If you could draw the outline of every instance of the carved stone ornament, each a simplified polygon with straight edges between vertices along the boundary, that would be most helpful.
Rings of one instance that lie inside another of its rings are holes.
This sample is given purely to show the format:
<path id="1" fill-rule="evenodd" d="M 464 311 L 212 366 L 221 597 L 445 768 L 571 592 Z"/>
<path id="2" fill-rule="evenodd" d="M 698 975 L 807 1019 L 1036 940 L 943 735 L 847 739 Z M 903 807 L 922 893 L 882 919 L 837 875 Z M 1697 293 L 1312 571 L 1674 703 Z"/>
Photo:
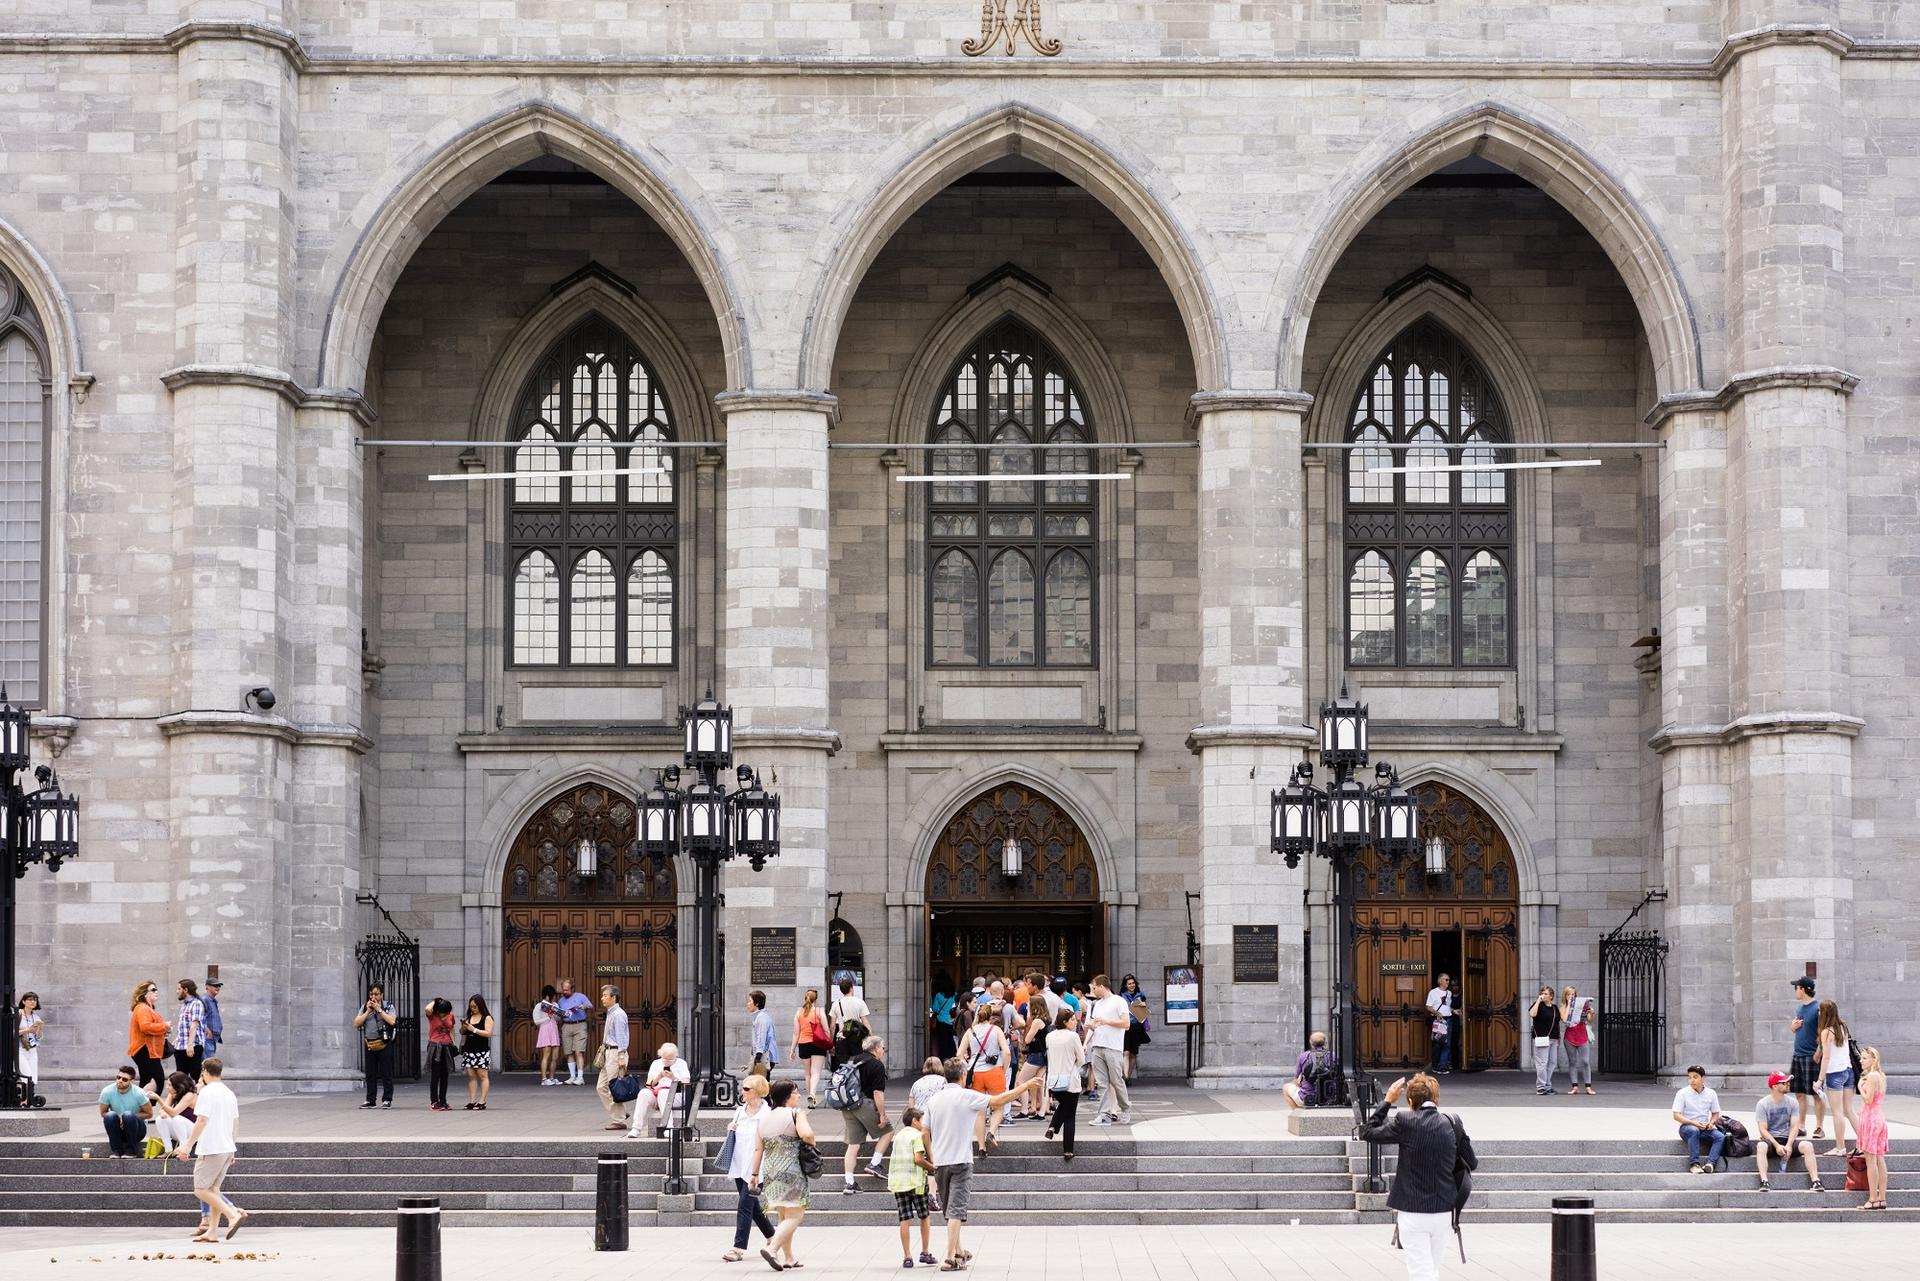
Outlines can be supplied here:
<path id="1" fill-rule="evenodd" d="M 1022 38 L 1035 53 L 1050 57 L 1058 54 L 1062 48 L 1060 40 L 1045 37 L 1042 31 L 1041 0 L 982 0 L 980 36 L 963 42 L 962 52 L 969 56 L 977 57 L 990 51 L 1003 40 L 1007 57 L 1016 54 L 1016 40 Z"/>

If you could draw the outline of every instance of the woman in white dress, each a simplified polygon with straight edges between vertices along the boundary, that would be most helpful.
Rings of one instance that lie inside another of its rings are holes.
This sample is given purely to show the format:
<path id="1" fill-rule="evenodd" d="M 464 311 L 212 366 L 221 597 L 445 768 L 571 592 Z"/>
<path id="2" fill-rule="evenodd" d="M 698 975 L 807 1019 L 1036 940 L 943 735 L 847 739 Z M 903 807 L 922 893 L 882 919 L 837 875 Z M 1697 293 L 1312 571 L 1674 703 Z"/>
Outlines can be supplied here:
<path id="1" fill-rule="evenodd" d="M 19 1046 L 18 1073 L 36 1085 L 39 1077 L 38 1060 L 38 1046 L 44 1026 L 40 1011 L 40 1001 L 36 993 L 30 991 L 22 994 L 17 1011 L 17 1035 Z"/>

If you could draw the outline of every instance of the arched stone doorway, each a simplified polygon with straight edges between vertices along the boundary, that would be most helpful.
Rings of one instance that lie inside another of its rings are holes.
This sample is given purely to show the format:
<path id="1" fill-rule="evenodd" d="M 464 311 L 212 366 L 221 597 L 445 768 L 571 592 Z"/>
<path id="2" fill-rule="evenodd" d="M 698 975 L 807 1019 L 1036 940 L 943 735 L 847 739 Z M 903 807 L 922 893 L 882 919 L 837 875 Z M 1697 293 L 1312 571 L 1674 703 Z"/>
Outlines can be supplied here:
<path id="1" fill-rule="evenodd" d="M 934 845 L 927 867 L 928 977 L 937 986 L 944 977 L 962 989 L 978 974 L 1017 975 L 1035 971 L 1084 979 L 1105 968 L 1105 941 L 1095 858 L 1087 839 L 1064 809 L 1041 791 L 1008 781 L 979 794 L 957 811 Z M 1010 835 L 1022 845 L 1022 864 L 1017 878 L 1005 876 L 1001 849 Z"/>
<path id="2" fill-rule="evenodd" d="M 555 796 L 529 819 L 511 848 L 503 875 L 503 1066 L 509 1071 L 536 1067 L 532 1011 L 543 985 L 569 978 L 596 1003 L 601 983 L 617 983 L 629 1021 L 634 1058 L 650 1058 L 656 1045 L 675 1036 L 677 960 L 676 877 L 671 861 L 635 855 L 636 815 L 631 801 L 599 783 L 584 783 Z M 579 877 L 574 847 L 584 837 L 600 846 L 595 876 Z"/>
<path id="3" fill-rule="evenodd" d="M 1423 856 L 1405 860 L 1392 870 L 1370 849 L 1363 854 L 1355 888 L 1354 961 L 1359 1062 L 1368 1069 L 1425 1066 L 1431 1055 L 1431 1026 L 1424 999 L 1440 973 L 1451 974 L 1457 991 L 1454 1043 L 1461 1068 L 1518 1067 L 1520 1052 L 1518 1005 L 1518 876 L 1513 852 L 1501 831 L 1484 810 L 1458 791 L 1431 781 L 1412 788 L 1419 803 L 1422 835 L 1442 837 L 1448 851 L 1445 871 L 1429 876 Z"/>

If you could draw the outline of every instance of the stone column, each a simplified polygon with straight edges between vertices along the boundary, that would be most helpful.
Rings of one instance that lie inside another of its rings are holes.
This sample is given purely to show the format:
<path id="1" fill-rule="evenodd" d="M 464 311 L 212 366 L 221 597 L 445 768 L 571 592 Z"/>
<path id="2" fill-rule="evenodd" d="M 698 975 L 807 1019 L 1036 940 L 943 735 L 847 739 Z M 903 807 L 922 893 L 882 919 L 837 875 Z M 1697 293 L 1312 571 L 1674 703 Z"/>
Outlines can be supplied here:
<path id="1" fill-rule="evenodd" d="M 1732 996 L 1756 1015 L 1735 1022 L 1735 1061 L 1757 1067 L 1777 1049 L 1779 1027 L 1759 1014 L 1784 1005 L 1787 980 L 1808 962 L 1822 963 L 1822 977 L 1850 970 L 1852 922 L 1851 738 L 1859 729 L 1848 686 L 1846 398 L 1856 380 L 1838 366 L 1845 341 L 1843 158 L 1825 123 L 1844 115 L 1840 60 L 1846 43 L 1824 27 L 1819 6 L 1765 10 L 1770 26 L 1729 40 L 1732 64 L 1722 93 L 1727 124 L 1731 370 L 1736 371 L 1719 397 L 1727 411 L 1731 692 L 1727 728 L 1733 848 L 1744 863 L 1735 909 Z"/>
<path id="2" fill-rule="evenodd" d="M 1733 1046 L 1737 1017 L 1726 987 L 1734 968 L 1734 907 L 1744 872 L 1731 844 L 1728 776 L 1722 729 L 1730 717 L 1726 478 L 1727 452 L 1724 415 L 1710 400 L 1655 415 L 1664 446 L 1659 456 L 1661 650 L 1659 656 L 1661 728 L 1650 745 L 1662 755 L 1661 837 L 1667 904 L 1664 915 L 1669 952 L 1667 1061 L 1705 1060 L 1704 1046 Z"/>
<path id="3" fill-rule="evenodd" d="M 1203 1063 L 1193 1079 L 1197 1088 L 1277 1087 L 1285 1078 L 1302 1019 L 1301 891 L 1306 869 L 1291 871 L 1270 850 L 1270 791 L 1281 784 L 1315 734 L 1304 724 L 1304 570 L 1301 434 L 1309 396 L 1281 393 L 1201 393 L 1192 402 L 1199 426 L 1200 724 L 1187 742 L 1200 758 L 1200 946 L 1203 971 Z M 1233 983 L 1232 946 L 1235 925 L 1277 925 L 1281 960 L 1279 986 Z"/>
<path id="4" fill-rule="evenodd" d="M 791 989 L 767 988 L 776 1024 L 797 1005 L 799 989 L 823 984 L 827 957 L 827 768 L 840 740 L 828 724 L 829 598 L 827 434 L 835 403 L 831 397 L 801 392 L 737 391 L 715 398 L 726 420 L 724 547 L 721 551 L 721 677 L 715 693 L 734 708 L 735 760 L 756 767 L 765 786 L 782 798 L 782 846 L 779 858 L 758 874 L 739 861 L 724 870 L 722 927 L 726 934 L 726 1043 L 730 1051 L 747 1043 L 743 995 L 750 985 L 749 944 L 751 926 L 791 926 L 797 930 L 797 985 Z"/>
<path id="5" fill-rule="evenodd" d="M 175 579 L 173 711 L 159 722 L 167 737 L 172 799 L 169 824 L 176 909 L 168 980 L 220 966 L 227 1042 L 257 1085 L 306 1079 L 312 1063 L 306 1030 L 315 1013 L 296 1005 L 293 992 L 292 752 L 297 678 L 288 621 L 293 611 L 293 419 L 301 394 L 287 373 L 292 267 L 292 125 L 296 87 L 277 3 L 189 5 L 177 37 L 178 167 L 175 287 L 179 364 L 162 378 L 174 398 L 173 542 Z M 248 710 L 242 699 L 255 686 L 271 687 L 279 700 L 271 711 Z"/>

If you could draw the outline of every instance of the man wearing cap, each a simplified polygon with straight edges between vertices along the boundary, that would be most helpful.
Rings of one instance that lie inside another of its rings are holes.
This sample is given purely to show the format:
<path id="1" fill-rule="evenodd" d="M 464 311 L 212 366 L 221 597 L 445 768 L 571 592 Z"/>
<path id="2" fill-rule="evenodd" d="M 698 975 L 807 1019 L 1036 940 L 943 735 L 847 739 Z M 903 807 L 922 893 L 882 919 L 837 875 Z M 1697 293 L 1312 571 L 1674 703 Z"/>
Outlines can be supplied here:
<path id="1" fill-rule="evenodd" d="M 1790 1089 L 1797 1102 L 1799 1130 L 1815 1139 L 1824 1138 L 1823 1124 L 1825 1111 L 1825 1097 L 1815 1089 L 1819 1081 L 1818 1003 L 1815 998 L 1815 979 L 1802 974 L 1791 981 L 1796 997 L 1796 1014 L 1792 1024 L 1794 1038 L 1790 1072 Z M 1808 1113 L 1810 1101 L 1814 1115 L 1810 1123 Z"/>
<path id="2" fill-rule="evenodd" d="M 206 1043 L 206 1054 L 209 1058 L 218 1054 L 223 1035 L 223 1026 L 218 1001 L 223 983 L 217 978 L 209 978 L 205 984 L 202 1000 L 204 1007 L 204 1032 Z"/>
<path id="3" fill-rule="evenodd" d="M 1768 1078 L 1769 1092 L 1757 1101 L 1754 1130 L 1754 1152 L 1761 1191 L 1769 1191 L 1769 1163 L 1776 1155 L 1780 1160 L 1780 1171 L 1784 1173 L 1796 1149 L 1802 1158 L 1813 1191 L 1825 1191 L 1818 1174 L 1815 1146 L 1812 1141 L 1801 1134 L 1799 1109 L 1788 1096 L 1789 1075 L 1776 1072 Z"/>

